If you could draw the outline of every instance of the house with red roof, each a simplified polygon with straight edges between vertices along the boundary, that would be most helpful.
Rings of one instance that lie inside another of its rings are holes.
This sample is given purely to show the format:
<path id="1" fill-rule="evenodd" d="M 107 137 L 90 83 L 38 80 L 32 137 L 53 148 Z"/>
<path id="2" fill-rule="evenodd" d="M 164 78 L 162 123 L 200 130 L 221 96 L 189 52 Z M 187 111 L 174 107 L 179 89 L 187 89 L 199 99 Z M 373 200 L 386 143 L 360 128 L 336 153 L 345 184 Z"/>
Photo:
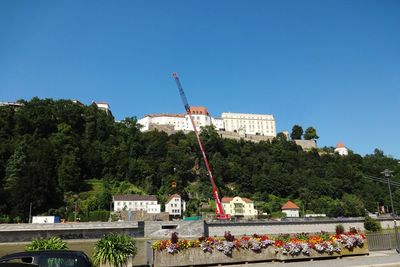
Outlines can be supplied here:
<path id="1" fill-rule="evenodd" d="M 336 153 L 337 153 L 342 156 L 347 156 L 348 154 L 348 150 L 344 144 L 342 143 L 338 143 L 336 146 L 335 150 L 333 151 Z"/>
<path id="2" fill-rule="evenodd" d="M 289 201 L 284 204 L 281 208 L 282 212 L 286 214 L 286 217 L 299 217 L 299 209 L 300 209 L 296 204 L 289 200 Z"/>
<path id="3" fill-rule="evenodd" d="M 221 201 L 223 206 L 223 208 L 226 214 L 230 214 L 232 218 L 233 217 L 255 218 L 256 217 L 258 213 L 256 209 L 254 207 L 254 203 L 251 199 L 237 196 L 235 197 L 223 197 Z"/>

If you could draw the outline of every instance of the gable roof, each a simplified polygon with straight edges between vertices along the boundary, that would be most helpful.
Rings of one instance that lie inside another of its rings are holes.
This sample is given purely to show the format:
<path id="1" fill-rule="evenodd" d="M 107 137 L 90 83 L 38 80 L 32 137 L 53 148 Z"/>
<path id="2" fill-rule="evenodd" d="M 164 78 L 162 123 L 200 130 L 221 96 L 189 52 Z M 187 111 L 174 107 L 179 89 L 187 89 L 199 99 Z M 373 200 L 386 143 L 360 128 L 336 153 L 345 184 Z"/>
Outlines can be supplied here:
<path id="1" fill-rule="evenodd" d="M 229 203 L 235 198 L 233 197 L 223 197 L 221 201 L 223 203 Z M 253 203 L 253 201 L 251 199 L 243 197 L 238 197 L 242 200 L 247 203 Z"/>
<path id="2" fill-rule="evenodd" d="M 299 208 L 296 204 L 289 200 L 289 201 L 284 204 L 281 209 L 283 210 L 290 209 L 299 209 Z"/>
<path id="3" fill-rule="evenodd" d="M 157 199 L 155 195 L 143 195 L 131 194 L 127 194 L 125 195 L 114 195 L 113 198 L 114 201 L 157 201 Z"/>
<path id="4" fill-rule="evenodd" d="M 171 201 L 172 199 L 176 197 L 177 198 L 181 198 L 181 196 L 177 194 L 172 194 L 174 195 L 169 196 L 168 200 L 165 202 L 167 203 Z"/>

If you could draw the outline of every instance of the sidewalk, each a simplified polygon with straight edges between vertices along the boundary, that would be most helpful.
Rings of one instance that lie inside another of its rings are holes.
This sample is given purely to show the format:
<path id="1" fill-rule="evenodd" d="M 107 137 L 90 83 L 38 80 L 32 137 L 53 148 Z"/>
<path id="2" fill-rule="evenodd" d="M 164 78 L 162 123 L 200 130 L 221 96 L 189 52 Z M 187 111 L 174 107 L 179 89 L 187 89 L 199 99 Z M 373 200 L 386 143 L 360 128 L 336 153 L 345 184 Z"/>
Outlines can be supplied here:
<path id="1" fill-rule="evenodd" d="M 366 256 L 362 256 L 344 257 L 340 259 L 330 259 L 309 261 L 305 261 L 285 262 L 286 263 L 278 262 L 252 263 L 246 264 L 233 265 L 229 265 L 229 267 L 264 267 L 262 266 L 271 267 L 275 266 L 286 267 L 323 267 L 327 266 L 332 267 L 373 267 L 377 266 L 386 267 L 400 267 L 400 254 L 396 253 L 396 251 L 379 251 L 377 252 L 370 252 L 370 255 Z"/>

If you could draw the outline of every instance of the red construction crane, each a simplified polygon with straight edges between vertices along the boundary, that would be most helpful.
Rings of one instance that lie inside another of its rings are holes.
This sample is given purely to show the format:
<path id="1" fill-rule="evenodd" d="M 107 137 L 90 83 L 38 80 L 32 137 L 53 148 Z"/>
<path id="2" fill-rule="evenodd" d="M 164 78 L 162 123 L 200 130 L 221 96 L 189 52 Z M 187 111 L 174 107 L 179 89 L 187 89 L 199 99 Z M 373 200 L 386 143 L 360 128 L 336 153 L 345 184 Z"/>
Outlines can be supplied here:
<path id="1" fill-rule="evenodd" d="M 205 165 L 207 169 L 210 180 L 212 185 L 214 198 L 216 203 L 216 218 L 219 219 L 223 220 L 230 219 L 230 215 L 225 213 L 219 197 L 217 189 L 209 164 L 208 160 L 206 155 L 201 141 L 195 124 L 191 115 L 191 111 L 186 96 L 184 92 L 178 76 L 177 73 L 173 73 L 173 77 L 175 80 L 183 103 L 187 114 L 188 115 L 195 133 L 199 146 L 201 150 Z"/>

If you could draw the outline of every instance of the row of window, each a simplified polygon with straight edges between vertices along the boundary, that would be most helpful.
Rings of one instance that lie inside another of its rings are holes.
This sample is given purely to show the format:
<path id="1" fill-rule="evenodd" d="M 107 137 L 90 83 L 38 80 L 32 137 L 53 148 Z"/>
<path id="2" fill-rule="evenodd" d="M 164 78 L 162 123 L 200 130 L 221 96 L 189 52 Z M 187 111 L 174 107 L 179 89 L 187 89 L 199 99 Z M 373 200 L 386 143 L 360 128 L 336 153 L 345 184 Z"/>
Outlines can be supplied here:
<path id="1" fill-rule="evenodd" d="M 154 201 L 149 202 L 145 202 L 131 201 L 126 202 L 124 201 L 125 202 L 119 201 L 115 202 L 116 204 L 116 206 L 128 206 L 126 205 L 133 206 L 131 205 L 138 206 L 151 205 L 151 204 L 155 205 L 158 203 Z"/>

